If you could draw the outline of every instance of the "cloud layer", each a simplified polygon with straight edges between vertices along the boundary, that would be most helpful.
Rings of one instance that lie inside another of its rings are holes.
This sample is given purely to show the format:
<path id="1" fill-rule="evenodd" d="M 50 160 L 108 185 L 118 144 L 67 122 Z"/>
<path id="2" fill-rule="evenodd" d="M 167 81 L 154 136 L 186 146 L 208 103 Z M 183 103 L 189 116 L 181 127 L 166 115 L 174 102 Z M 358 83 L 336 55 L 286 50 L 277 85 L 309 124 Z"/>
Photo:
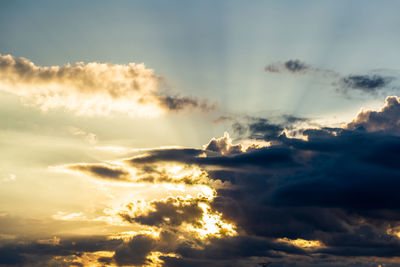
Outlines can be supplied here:
<path id="1" fill-rule="evenodd" d="M 151 229 L 151 233 L 138 232 L 109 250 L 114 254 L 101 260 L 121 265 L 128 264 L 136 265 L 151 264 L 156 261 L 165 266 L 254 266 L 263 263 L 273 266 L 373 266 L 380 264 L 396 267 L 396 260 L 400 255 L 400 198 L 398 193 L 400 186 L 400 162 L 399 97 L 387 97 L 384 107 L 378 111 L 362 110 L 353 121 L 340 128 L 327 127 L 298 129 L 305 138 L 288 137 L 285 133 L 276 131 L 272 134 L 267 119 L 251 118 L 244 127 L 249 137 L 269 142 L 268 146 L 234 144 L 227 133 L 222 138 L 214 138 L 200 149 L 191 148 L 157 149 L 120 160 L 117 165 L 99 163 L 68 165 L 69 169 L 82 172 L 95 178 L 134 183 L 177 183 L 188 187 L 199 185 L 208 187 L 213 194 L 184 197 L 174 197 L 127 203 L 117 214 L 127 223 Z M 297 120 L 289 117 L 286 122 L 290 124 Z M 143 179 L 143 173 L 147 174 L 147 179 Z"/>
<path id="2" fill-rule="evenodd" d="M 43 110 L 60 108 L 80 114 L 99 115 L 105 115 L 114 112 L 126 113 L 133 116 L 154 116 L 167 111 L 175 111 L 187 108 L 198 108 L 205 110 L 214 108 L 205 101 L 201 101 L 188 97 L 181 97 L 177 94 L 173 94 L 162 88 L 164 79 L 155 75 L 153 70 L 148 68 L 143 64 L 130 63 L 126 65 L 93 62 L 89 63 L 78 62 L 72 65 L 68 64 L 63 66 L 38 66 L 24 58 L 15 58 L 10 55 L 0 55 L 0 90 L 20 96 L 25 103 L 32 104 Z"/>

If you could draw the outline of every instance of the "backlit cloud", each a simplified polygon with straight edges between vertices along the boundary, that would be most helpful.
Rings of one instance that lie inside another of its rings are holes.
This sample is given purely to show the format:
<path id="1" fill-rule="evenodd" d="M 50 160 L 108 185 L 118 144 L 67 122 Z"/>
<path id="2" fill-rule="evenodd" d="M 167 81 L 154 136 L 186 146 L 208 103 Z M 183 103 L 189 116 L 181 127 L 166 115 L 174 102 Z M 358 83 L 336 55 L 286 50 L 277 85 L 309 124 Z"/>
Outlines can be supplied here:
<path id="1" fill-rule="evenodd" d="M 94 62 L 86 63 L 81 62 L 59 66 L 38 66 L 26 58 L 15 58 L 10 55 L 0 55 L 0 90 L 19 96 L 25 103 L 37 106 L 44 111 L 56 108 L 61 108 L 82 115 L 105 115 L 115 112 L 123 113 L 135 116 L 155 116 L 168 111 L 176 111 L 188 108 L 199 108 L 203 110 L 208 110 L 214 107 L 206 101 L 199 101 L 193 98 L 169 93 L 163 87 L 163 79 L 154 74 L 154 70 L 146 68 L 144 64 L 130 63 L 126 65 Z"/>
<path id="2" fill-rule="evenodd" d="M 207 179 L 224 182 L 227 186 L 217 186 L 211 182 L 207 184 L 215 192 L 211 198 L 171 198 L 140 203 L 130 203 L 119 214 L 128 222 L 155 228 L 159 231 L 172 231 L 184 238 L 166 250 L 160 243 L 160 239 L 153 237 L 146 255 L 157 252 L 172 253 L 178 257 L 159 256 L 165 266 L 203 265 L 221 262 L 221 266 L 242 266 L 265 262 L 280 264 L 302 261 L 303 266 L 320 265 L 327 259 L 332 262 L 341 260 L 345 266 L 348 262 L 342 257 L 360 257 L 360 266 L 378 256 L 382 262 L 389 262 L 389 257 L 399 257 L 400 243 L 396 229 L 400 228 L 399 199 L 398 194 L 400 170 L 398 166 L 400 141 L 397 129 L 398 121 L 397 107 L 399 102 L 397 97 L 388 97 L 383 109 L 375 111 L 362 111 L 352 122 L 341 128 L 328 127 L 296 129 L 304 134 L 304 139 L 288 137 L 284 134 L 270 134 L 269 120 L 248 120 L 248 125 L 242 123 L 246 133 L 254 138 L 269 141 L 271 145 L 246 149 L 240 143 L 234 144 L 227 133 L 222 138 L 214 138 L 201 149 L 182 148 L 150 150 L 143 154 L 125 160 L 124 164 L 130 168 L 149 165 L 179 165 L 197 166 L 207 173 Z M 289 125 L 297 120 L 288 118 Z M 283 120 L 281 128 L 294 127 L 285 125 Z M 202 239 L 203 232 L 211 234 Z M 127 263 L 130 257 L 124 254 Z"/>

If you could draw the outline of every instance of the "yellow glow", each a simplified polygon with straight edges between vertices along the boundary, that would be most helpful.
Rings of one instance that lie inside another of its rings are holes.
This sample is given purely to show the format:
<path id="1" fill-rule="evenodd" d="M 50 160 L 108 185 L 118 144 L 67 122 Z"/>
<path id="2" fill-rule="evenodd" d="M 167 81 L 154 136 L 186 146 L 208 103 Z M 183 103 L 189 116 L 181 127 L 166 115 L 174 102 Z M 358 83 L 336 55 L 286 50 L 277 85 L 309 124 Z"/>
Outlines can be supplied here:
<path id="1" fill-rule="evenodd" d="M 104 215 L 100 216 L 89 216 L 89 217 L 82 212 L 73 212 L 71 213 L 60 211 L 50 217 L 55 220 L 62 221 L 76 221 L 85 222 L 83 221 L 90 222 L 102 222 L 106 223 L 110 225 L 119 226 L 130 225 L 129 223 L 124 221 L 118 214 L 117 211 L 109 208 L 105 208 L 103 211 Z"/>
<path id="2" fill-rule="evenodd" d="M 325 246 L 321 241 L 317 240 L 313 240 L 295 239 L 296 240 L 291 239 L 284 237 L 286 238 L 278 238 L 277 241 L 280 242 L 287 243 L 291 245 L 303 248 L 311 249 L 320 248 Z"/>
<path id="3" fill-rule="evenodd" d="M 390 227 L 389 227 L 386 232 L 388 235 L 392 235 L 397 237 L 400 238 L 400 233 L 399 229 L 396 229 L 396 230 Z"/>
<path id="4" fill-rule="evenodd" d="M 143 226 L 144 229 L 143 230 L 135 231 L 131 231 L 121 232 L 110 236 L 109 239 L 121 239 L 125 241 L 129 241 L 132 237 L 142 234 L 142 235 L 146 235 L 150 236 L 154 239 L 160 238 L 159 237 L 160 233 L 160 229 L 156 229 L 153 227 L 147 227 Z"/>
<path id="5" fill-rule="evenodd" d="M 100 267 L 105 266 L 104 263 L 98 262 L 99 258 L 106 257 L 111 257 L 115 254 L 114 253 L 113 251 L 99 251 L 95 252 L 86 252 L 79 256 L 78 255 L 62 256 L 55 256 L 53 259 L 52 263 L 54 263 L 54 266 L 66 266 L 64 265 L 73 266 L 78 266 L 83 265 L 81 266 L 96 267 Z M 107 266 L 118 266 L 114 263 L 112 261 L 109 265 L 108 263 Z"/>
<path id="6" fill-rule="evenodd" d="M 233 236 L 237 235 L 234 225 L 224 221 L 222 218 L 220 213 L 216 212 L 212 212 L 211 208 L 207 203 L 202 202 L 197 205 L 203 210 L 202 220 L 200 221 L 201 227 L 197 227 L 189 226 L 189 229 L 197 233 L 202 240 L 209 237 L 214 237 Z"/>
<path id="7" fill-rule="evenodd" d="M 47 239 L 42 239 L 37 241 L 37 243 L 41 244 L 54 245 L 54 246 L 60 244 L 61 239 L 55 236 L 53 238 Z"/>
<path id="8" fill-rule="evenodd" d="M 147 267 L 159 267 L 163 266 L 164 261 L 160 259 L 161 256 L 165 256 L 170 257 L 180 258 L 180 256 L 174 253 L 164 253 L 156 251 L 153 251 L 147 256 L 148 264 L 144 265 Z"/>
<path id="9" fill-rule="evenodd" d="M 250 149 L 253 148 L 259 149 L 265 147 L 269 147 L 271 146 L 271 142 L 262 140 L 246 139 L 244 140 L 242 140 L 241 143 L 243 146 L 243 150 L 241 151 L 246 152 L 250 147 Z"/>
<path id="10" fill-rule="evenodd" d="M 159 80 L 152 69 L 146 68 L 144 64 L 130 63 L 126 65 L 93 62 L 89 63 L 78 62 L 73 65 L 68 64 L 63 66 L 37 66 L 26 58 L 15 58 L 10 55 L 0 55 L 0 59 L 7 67 L 2 69 L 0 83 L 0 90 L 19 96 L 24 103 L 37 106 L 44 111 L 56 108 L 62 108 L 80 115 L 107 115 L 115 112 L 132 116 L 147 117 L 156 117 L 166 112 L 165 107 L 161 104 L 158 96 L 160 87 Z M 15 66 L 21 63 L 24 67 L 24 72 L 20 72 Z"/>

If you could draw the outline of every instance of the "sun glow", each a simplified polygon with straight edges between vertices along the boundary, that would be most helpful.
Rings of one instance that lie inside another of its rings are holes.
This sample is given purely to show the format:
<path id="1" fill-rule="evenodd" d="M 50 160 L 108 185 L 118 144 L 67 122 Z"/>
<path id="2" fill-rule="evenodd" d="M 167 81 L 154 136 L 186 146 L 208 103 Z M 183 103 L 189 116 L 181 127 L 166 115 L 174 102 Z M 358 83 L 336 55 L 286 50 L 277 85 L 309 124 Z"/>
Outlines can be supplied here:
<path id="1" fill-rule="evenodd" d="M 98 251 L 94 252 L 87 252 L 83 253 L 80 255 L 58 256 L 53 257 L 51 266 L 83 266 L 98 267 L 105 266 L 104 263 L 100 262 L 99 261 L 100 258 L 110 258 L 114 255 L 114 251 Z M 118 266 L 112 262 L 108 262 L 106 266 Z"/>
<path id="2" fill-rule="evenodd" d="M 160 259 L 161 256 L 168 257 L 180 258 L 180 256 L 174 253 L 164 253 L 157 251 L 152 251 L 146 258 L 148 263 L 144 266 L 149 267 L 159 267 L 163 266 L 164 262 L 162 259 Z"/>
<path id="3" fill-rule="evenodd" d="M 325 246 L 321 241 L 317 240 L 311 240 L 299 239 L 301 238 L 295 239 L 295 240 L 284 237 L 285 238 L 278 238 L 277 241 L 280 242 L 287 243 L 294 246 L 303 248 L 307 249 L 311 249 L 320 248 Z"/>
<path id="4" fill-rule="evenodd" d="M 237 235 L 236 228 L 234 225 L 227 222 L 222 219 L 222 215 L 220 213 L 213 211 L 209 205 L 201 201 L 198 205 L 203 211 L 203 215 L 201 221 L 199 221 L 200 227 L 189 226 L 189 230 L 196 232 L 201 239 L 212 237 L 216 237 L 220 238 L 224 236 L 233 236 Z"/>

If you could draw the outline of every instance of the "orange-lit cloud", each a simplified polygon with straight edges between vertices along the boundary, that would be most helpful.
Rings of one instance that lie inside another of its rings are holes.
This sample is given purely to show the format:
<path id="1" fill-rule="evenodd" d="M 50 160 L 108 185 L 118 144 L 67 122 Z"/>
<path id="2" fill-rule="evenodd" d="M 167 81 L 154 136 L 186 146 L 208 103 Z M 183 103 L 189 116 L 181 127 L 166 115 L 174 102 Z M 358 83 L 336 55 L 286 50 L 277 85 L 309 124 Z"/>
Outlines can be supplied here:
<path id="1" fill-rule="evenodd" d="M 315 249 L 324 247 L 324 245 L 321 241 L 317 240 L 308 240 L 297 238 L 299 239 L 290 239 L 285 237 L 283 238 L 279 238 L 278 237 L 277 242 L 281 242 L 285 243 L 298 247 L 308 249 Z"/>

